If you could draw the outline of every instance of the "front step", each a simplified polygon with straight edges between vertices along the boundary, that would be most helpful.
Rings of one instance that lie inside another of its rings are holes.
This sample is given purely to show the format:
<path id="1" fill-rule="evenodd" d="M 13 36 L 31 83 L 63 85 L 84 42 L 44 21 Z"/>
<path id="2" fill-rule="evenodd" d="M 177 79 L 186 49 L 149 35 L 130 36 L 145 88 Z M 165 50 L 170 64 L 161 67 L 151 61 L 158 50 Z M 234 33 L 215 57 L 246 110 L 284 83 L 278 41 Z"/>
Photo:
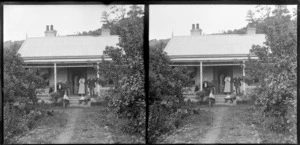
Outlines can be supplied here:
<path id="1" fill-rule="evenodd" d="M 91 105 L 91 101 L 88 101 L 86 105 L 85 102 L 81 102 L 81 104 L 79 104 L 79 98 L 80 100 L 81 96 L 71 96 L 69 97 L 70 101 L 69 102 L 69 106 L 67 107 L 90 107 Z"/>
<path id="2" fill-rule="evenodd" d="M 235 101 L 234 99 L 232 104 L 230 100 L 226 100 L 228 101 L 225 103 L 225 99 L 226 95 L 214 95 L 215 97 L 215 105 L 220 106 L 231 106 L 236 105 L 236 99 Z"/>

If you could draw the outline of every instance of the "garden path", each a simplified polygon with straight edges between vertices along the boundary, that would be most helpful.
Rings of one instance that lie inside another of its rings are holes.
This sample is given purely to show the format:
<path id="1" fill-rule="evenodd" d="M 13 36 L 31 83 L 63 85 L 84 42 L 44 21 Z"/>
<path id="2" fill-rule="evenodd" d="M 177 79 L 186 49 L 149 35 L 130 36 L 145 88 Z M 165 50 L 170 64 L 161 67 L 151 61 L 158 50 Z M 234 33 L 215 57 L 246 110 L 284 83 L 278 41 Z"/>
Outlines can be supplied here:
<path id="1" fill-rule="evenodd" d="M 76 126 L 76 122 L 78 117 L 81 114 L 82 110 L 81 108 L 68 108 L 67 112 L 68 114 L 68 119 L 66 128 L 62 132 L 58 137 L 56 141 L 55 142 L 55 143 L 62 144 L 70 143 L 72 137 L 74 133 L 74 130 Z"/>
<path id="2" fill-rule="evenodd" d="M 219 107 L 215 109 L 212 109 L 214 113 L 214 117 L 212 127 L 206 134 L 204 138 L 205 139 L 203 139 L 198 142 L 205 143 L 216 143 L 218 139 L 218 137 L 221 131 L 223 116 L 227 113 L 228 109 L 228 107 L 223 107 L 221 108 Z"/>

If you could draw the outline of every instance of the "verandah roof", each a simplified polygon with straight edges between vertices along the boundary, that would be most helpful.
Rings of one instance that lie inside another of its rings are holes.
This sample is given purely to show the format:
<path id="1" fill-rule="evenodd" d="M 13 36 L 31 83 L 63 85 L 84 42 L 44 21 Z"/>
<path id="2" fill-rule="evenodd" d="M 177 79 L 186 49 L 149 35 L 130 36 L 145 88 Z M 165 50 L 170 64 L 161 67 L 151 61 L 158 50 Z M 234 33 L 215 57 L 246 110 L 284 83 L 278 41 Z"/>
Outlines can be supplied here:
<path id="1" fill-rule="evenodd" d="M 171 60 L 182 61 L 203 61 L 207 60 L 212 61 L 234 59 L 232 60 L 239 59 L 247 59 L 247 55 L 249 54 L 249 51 L 252 47 L 252 45 L 264 45 L 265 39 L 265 34 L 254 34 L 250 35 L 244 34 L 240 35 L 234 34 L 226 34 L 224 35 L 210 35 L 188 36 L 176 36 L 171 39 L 165 49 L 167 53 L 171 58 Z"/>
<path id="2" fill-rule="evenodd" d="M 95 59 L 95 56 L 99 56 L 99 60 L 101 55 L 102 56 L 106 46 L 111 46 L 116 47 L 119 41 L 119 37 L 115 35 L 109 36 L 72 36 L 52 37 L 30 38 L 25 40 L 19 51 L 20 55 L 24 58 L 25 62 L 29 62 L 33 63 L 36 62 L 49 63 L 53 62 L 68 61 L 65 59 L 72 59 L 72 61 L 84 61 L 82 60 L 88 61 L 91 57 L 91 60 Z"/>

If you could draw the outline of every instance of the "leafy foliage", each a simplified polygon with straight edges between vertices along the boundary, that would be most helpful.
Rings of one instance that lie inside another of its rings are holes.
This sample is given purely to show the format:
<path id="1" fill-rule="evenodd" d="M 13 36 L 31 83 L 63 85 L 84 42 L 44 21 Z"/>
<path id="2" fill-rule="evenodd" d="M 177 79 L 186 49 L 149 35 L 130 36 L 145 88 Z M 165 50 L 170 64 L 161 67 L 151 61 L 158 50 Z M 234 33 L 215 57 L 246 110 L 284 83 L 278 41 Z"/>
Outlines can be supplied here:
<path id="1" fill-rule="evenodd" d="M 110 95 L 109 94 L 110 104 L 119 117 L 126 118 L 129 120 L 127 124 L 123 126 L 125 132 L 134 133 L 145 135 L 145 109 L 146 105 L 145 100 L 144 86 L 145 78 L 144 72 L 143 50 L 144 46 L 143 41 L 143 30 L 144 32 L 143 24 L 143 11 L 141 7 L 137 6 L 131 6 L 130 9 L 124 17 L 119 17 L 113 22 L 107 22 L 106 19 L 102 19 L 106 22 L 107 27 L 111 28 L 114 27 L 117 35 L 119 35 L 119 40 L 118 47 L 106 47 L 102 60 L 99 64 L 100 70 L 100 75 L 106 78 L 114 80 L 115 85 L 113 91 L 109 91 Z M 116 8 L 110 13 L 117 13 L 121 9 Z M 106 61 L 104 57 L 108 57 L 112 58 L 112 61 Z M 98 83 L 104 82 L 102 80 L 98 80 Z"/>
<path id="2" fill-rule="evenodd" d="M 170 66 L 170 60 L 166 53 L 163 51 L 164 45 L 163 41 L 150 47 L 150 58 L 149 62 L 150 66 L 149 73 L 149 85 L 150 83 L 149 92 L 149 115 L 148 138 L 149 143 L 155 143 L 158 137 L 163 134 L 169 131 L 179 127 L 180 122 L 186 113 L 179 110 L 184 104 L 183 92 L 185 87 L 188 87 L 191 83 L 190 73 L 193 73 L 184 67 L 174 67 Z"/>
<path id="3" fill-rule="evenodd" d="M 35 121 L 42 113 L 38 113 L 36 108 L 38 100 L 36 96 L 37 92 L 37 89 L 44 85 L 43 80 L 41 76 L 37 76 L 33 69 L 26 69 L 23 67 L 24 63 L 17 53 L 18 48 L 11 48 L 7 49 L 4 49 L 4 97 L 3 101 L 4 107 L 4 133 L 4 139 L 7 144 L 11 138 L 19 134 L 32 128 Z"/>
<path id="4" fill-rule="evenodd" d="M 297 92 L 296 94 L 297 86 L 297 31 L 296 33 L 297 25 L 296 19 L 292 20 L 285 6 L 277 6 L 275 10 L 272 12 L 272 16 L 265 17 L 260 23 L 266 35 L 266 41 L 264 46 L 259 46 L 257 45 L 253 46 L 250 52 L 258 56 L 258 60 L 250 60 L 246 64 L 246 72 L 249 73 L 251 78 L 259 78 L 260 82 L 260 86 L 255 91 L 257 98 L 256 102 L 258 110 L 264 119 L 263 123 L 265 123 L 267 128 L 274 131 L 283 131 L 290 130 L 291 132 L 296 134 L 296 124 Z M 292 135 L 293 140 L 295 140 L 297 136 Z"/>

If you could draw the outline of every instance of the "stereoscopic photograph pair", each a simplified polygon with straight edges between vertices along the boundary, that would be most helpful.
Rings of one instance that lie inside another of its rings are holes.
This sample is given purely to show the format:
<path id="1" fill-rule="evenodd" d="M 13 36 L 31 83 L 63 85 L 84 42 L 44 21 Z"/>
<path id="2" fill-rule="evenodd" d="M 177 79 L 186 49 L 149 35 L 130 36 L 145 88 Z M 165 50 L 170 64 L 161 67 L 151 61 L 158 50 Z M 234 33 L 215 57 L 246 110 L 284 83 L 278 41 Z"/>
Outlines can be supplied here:
<path id="1" fill-rule="evenodd" d="M 174 144 L 271 143 L 297 143 L 297 3 L 264 5 L 258 4 L 127 4 L 33 4 L 2 3 L 3 15 L 2 65 L 1 72 L 2 104 L 3 144 L 10 144 L 148 144 Z"/>

